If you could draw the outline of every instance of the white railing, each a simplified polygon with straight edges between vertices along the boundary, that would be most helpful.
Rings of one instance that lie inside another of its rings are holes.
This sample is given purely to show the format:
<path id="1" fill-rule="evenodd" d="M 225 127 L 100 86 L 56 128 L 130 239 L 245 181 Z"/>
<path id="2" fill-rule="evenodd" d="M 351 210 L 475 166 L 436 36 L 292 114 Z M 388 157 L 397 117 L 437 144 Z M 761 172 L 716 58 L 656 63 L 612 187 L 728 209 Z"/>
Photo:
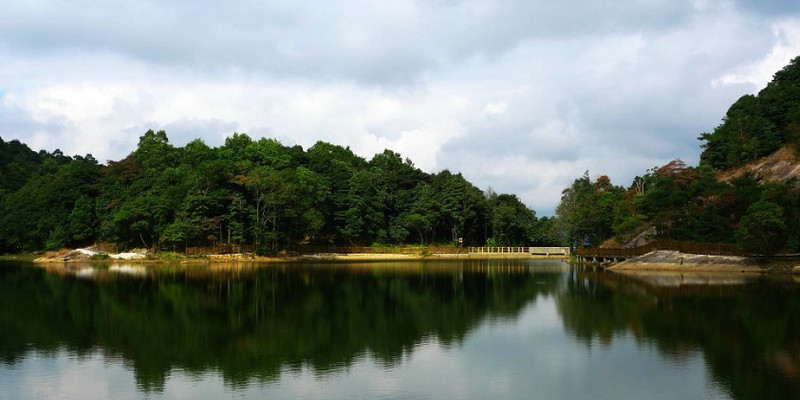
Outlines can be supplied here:
<path id="1" fill-rule="evenodd" d="M 494 246 L 492 247 L 470 247 L 468 252 L 475 254 L 519 254 L 542 255 L 570 255 L 570 247 L 522 247 L 500 246 Z"/>

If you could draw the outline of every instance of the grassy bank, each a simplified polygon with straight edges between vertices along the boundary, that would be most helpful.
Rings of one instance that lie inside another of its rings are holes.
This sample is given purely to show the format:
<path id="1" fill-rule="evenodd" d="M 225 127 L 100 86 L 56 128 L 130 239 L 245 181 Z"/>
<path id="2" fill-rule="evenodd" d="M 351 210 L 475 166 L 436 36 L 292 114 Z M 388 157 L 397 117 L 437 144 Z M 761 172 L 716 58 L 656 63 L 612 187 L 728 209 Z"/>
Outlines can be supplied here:
<path id="1" fill-rule="evenodd" d="M 0 261 L 16 261 L 33 262 L 37 258 L 41 256 L 41 254 L 27 253 L 20 254 L 6 254 L 0 255 Z"/>

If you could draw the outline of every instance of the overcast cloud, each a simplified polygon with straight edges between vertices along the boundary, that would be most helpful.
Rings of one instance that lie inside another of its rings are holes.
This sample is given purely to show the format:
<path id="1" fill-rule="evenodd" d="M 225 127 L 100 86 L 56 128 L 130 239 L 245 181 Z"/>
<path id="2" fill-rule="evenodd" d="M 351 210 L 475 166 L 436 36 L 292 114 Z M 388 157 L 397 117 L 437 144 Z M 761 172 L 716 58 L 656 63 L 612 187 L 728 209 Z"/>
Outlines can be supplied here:
<path id="1" fill-rule="evenodd" d="M 800 3 L 795 1 L 631 0 L 601 1 L 513 1 L 404 0 L 307 2 L 295 1 L 163 1 L 40 0 L 2 3 L 0 10 L 0 133 L 3 140 L 19 139 L 35 149 L 60 149 L 67 154 L 92 154 L 101 161 L 120 159 L 135 149 L 138 137 L 148 129 L 165 129 L 172 143 L 180 146 L 198 137 L 215 147 L 235 131 L 276 138 L 287 145 L 309 146 L 318 140 L 349 146 L 365 159 L 390 147 L 427 172 L 459 171 L 479 187 L 518 195 L 541 215 L 551 215 L 564 188 L 587 170 L 593 176 L 608 174 L 614 183 L 627 186 L 634 176 L 677 157 L 695 165 L 700 154 L 698 135 L 717 126 L 728 106 L 743 94 L 757 92 L 789 61 L 800 53 Z"/>

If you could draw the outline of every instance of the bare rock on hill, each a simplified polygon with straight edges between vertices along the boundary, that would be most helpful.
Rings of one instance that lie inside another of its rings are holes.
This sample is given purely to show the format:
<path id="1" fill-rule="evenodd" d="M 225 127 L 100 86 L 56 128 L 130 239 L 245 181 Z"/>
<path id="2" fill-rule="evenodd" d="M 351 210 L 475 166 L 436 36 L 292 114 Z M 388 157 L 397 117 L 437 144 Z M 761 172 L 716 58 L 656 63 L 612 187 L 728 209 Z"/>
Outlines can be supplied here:
<path id="1" fill-rule="evenodd" d="M 788 145 L 767 156 L 736 169 L 720 172 L 717 177 L 722 181 L 729 181 L 733 179 L 741 177 L 748 173 L 763 181 L 777 182 L 781 182 L 791 178 L 800 178 L 800 156 L 794 146 Z"/>
<path id="2" fill-rule="evenodd" d="M 644 246 L 652 242 L 657 233 L 655 227 L 651 226 L 649 227 L 633 237 L 622 244 L 621 248 L 634 248 Z"/>
<path id="3" fill-rule="evenodd" d="M 615 264 L 608 269 L 611 270 L 672 270 L 721 271 L 758 272 L 762 271 L 756 260 L 747 257 L 731 256 L 701 255 L 683 253 L 676 251 L 654 251 L 644 255 L 626 260 Z"/>

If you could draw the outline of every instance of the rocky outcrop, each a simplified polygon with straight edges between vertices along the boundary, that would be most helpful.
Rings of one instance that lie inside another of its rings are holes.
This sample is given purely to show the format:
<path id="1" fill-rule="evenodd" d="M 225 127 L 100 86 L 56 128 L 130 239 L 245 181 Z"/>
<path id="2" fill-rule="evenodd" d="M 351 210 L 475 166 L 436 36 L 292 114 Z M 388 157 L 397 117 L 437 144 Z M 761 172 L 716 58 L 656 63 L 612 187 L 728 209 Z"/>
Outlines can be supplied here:
<path id="1" fill-rule="evenodd" d="M 718 174 L 718 178 L 722 181 L 729 181 L 733 179 L 741 177 L 748 173 L 760 180 L 774 182 L 782 182 L 791 178 L 800 178 L 800 156 L 794 146 L 785 146 L 775 152 L 767 156 L 736 169 L 727 171 L 723 171 Z"/>

